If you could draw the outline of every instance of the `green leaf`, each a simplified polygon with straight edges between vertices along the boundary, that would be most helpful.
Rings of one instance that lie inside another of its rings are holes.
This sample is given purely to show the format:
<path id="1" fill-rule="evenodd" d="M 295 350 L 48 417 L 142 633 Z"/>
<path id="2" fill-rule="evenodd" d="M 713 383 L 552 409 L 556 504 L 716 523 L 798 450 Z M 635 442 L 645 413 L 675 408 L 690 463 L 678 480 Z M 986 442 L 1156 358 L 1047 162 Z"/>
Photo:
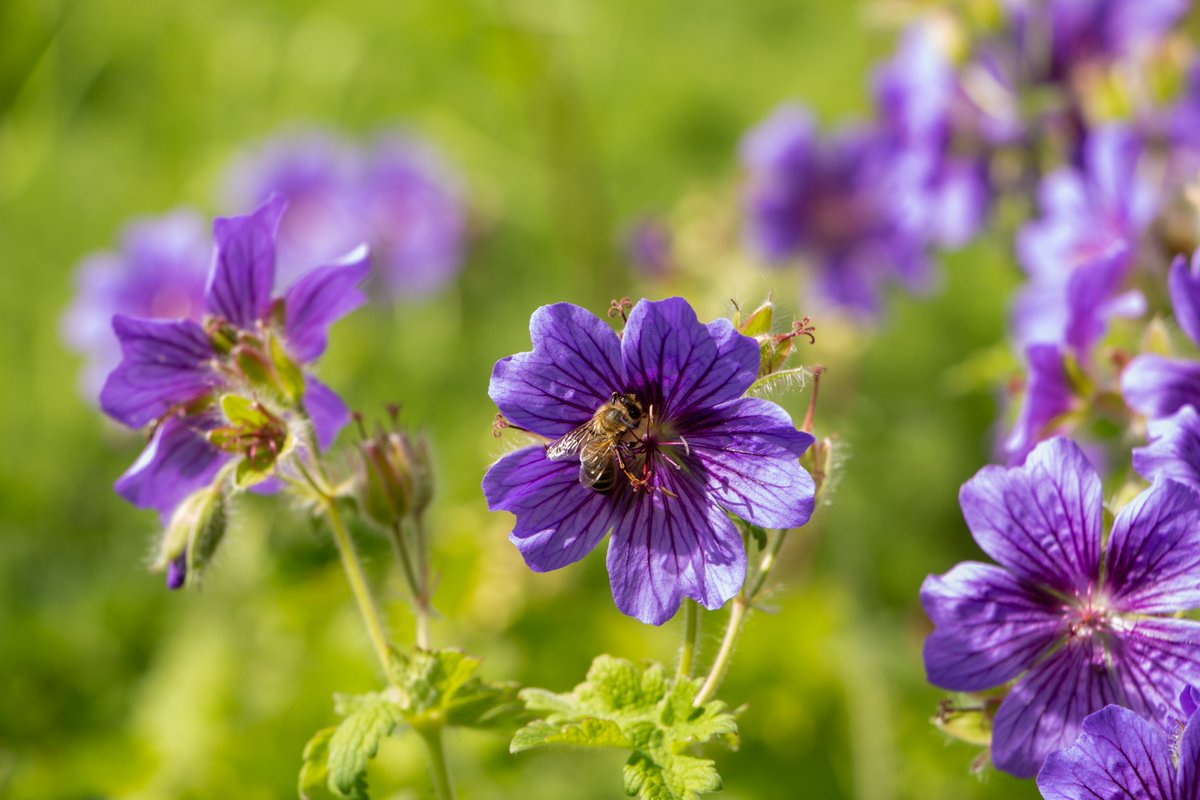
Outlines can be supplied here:
<path id="1" fill-rule="evenodd" d="M 337 729 L 335 726 L 319 730 L 307 744 L 303 752 L 303 759 L 298 784 L 298 794 L 301 800 L 333 800 L 338 797 L 331 792 L 328 786 L 329 774 L 328 760 L 329 750 L 329 742 Z"/>
<path id="2" fill-rule="evenodd" d="M 618 747 L 633 751 L 624 771 L 626 792 L 654 800 L 685 800 L 719 789 L 721 784 L 714 762 L 686 754 L 687 748 L 716 740 L 729 745 L 736 744 L 737 723 L 721 701 L 713 701 L 697 707 L 694 702 L 702 682 L 698 679 L 672 680 L 663 666 L 655 663 L 640 667 L 626 660 L 601 655 L 593 662 L 585 681 L 568 694 L 556 694 L 538 689 L 527 689 L 520 692 L 527 709 L 544 717 L 525 726 L 515 735 L 509 748 L 513 753 L 552 745 L 586 747 Z"/>
<path id="3" fill-rule="evenodd" d="M 614 721 L 592 718 L 585 718 L 576 723 L 554 724 L 540 720 L 531 723 L 517 732 L 510 745 L 510 752 L 515 753 L 530 749 L 554 744 L 583 747 L 615 747 L 628 749 L 634 746 Z"/>
<path id="4" fill-rule="evenodd" d="M 337 796 L 357 800 L 367 800 L 365 773 L 367 763 L 377 752 L 381 740 L 391 734 L 400 720 L 400 710 L 396 704 L 380 695 L 357 697 L 354 709 L 337 727 L 328 742 L 328 786 Z"/>
<path id="5" fill-rule="evenodd" d="M 410 657 L 397 656 L 392 665 L 393 678 L 399 689 L 399 708 L 404 719 L 415 728 L 422 730 L 446 725 L 475 728 L 514 728 L 527 718 L 522 718 L 524 710 L 513 684 L 484 682 L 475 675 L 481 663 L 478 659 L 453 650 L 418 651 Z"/>

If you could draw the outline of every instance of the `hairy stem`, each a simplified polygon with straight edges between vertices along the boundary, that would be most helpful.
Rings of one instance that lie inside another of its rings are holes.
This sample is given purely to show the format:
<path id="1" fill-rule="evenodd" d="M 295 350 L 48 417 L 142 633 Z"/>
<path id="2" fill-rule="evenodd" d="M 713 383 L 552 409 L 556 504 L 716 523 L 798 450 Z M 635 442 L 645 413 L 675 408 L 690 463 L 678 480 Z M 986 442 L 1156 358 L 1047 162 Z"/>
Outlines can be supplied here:
<path id="1" fill-rule="evenodd" d="M 375 651 L 385 675 L 389 675 L 390 648 L 382 620 L 373 598 L 356 549 L 334 500 L 327 497 L 325 504 L 325 511 L 348 580 Z"/>
<path id="2" fill-rule="evenodd" d="M 726 630 L 718 653 L 693 703 L 695 707 L 701 706 L 712 698 L 720 686 L 728 670 L 732 656 L 741 633 L 750 605 L 749 601 L 740 593 L 734 598 Z"/>
<path id="3" fill-rule="evenodd" d="M 676 675 L 676 680 L 690 678 L 692 671 L 699 630 L 699 610 L 697 604 L 692 600 L 685 598 L 683 602 L 684 618 L 684 637 L 680 652 Z"/>
<path id="4" fill-rule="evenodd" d="M 430 647 L 429 626 L 429 610 L 424 587 L 425 581 L 419 577 L 419 567 L 415 566 L 409 552 L 409 548 L 404 539 L 404 533 L 401 523 L 397 522 L 390 527 L 390 537 L 393 551 L 400 565 L 411 594 L 416 624 L 416 646 L 427 651 Z"/>
<path id="5" fill-rule="evenodd" d="M 440 800 L 453 800 L 454 792 L 450 777 L 442 739 L 442 728 L 440 726 L 420 730 L 419 732 L 428 749 L 435 795 Z"/>

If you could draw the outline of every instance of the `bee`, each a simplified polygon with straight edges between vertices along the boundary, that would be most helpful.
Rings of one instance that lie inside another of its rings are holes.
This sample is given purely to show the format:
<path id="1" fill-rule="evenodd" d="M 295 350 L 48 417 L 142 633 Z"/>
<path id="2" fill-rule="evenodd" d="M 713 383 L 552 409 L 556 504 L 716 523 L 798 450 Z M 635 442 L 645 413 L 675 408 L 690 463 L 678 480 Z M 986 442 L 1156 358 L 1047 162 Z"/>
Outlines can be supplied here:
<path id="1" fill-rule="evenodd" d="M 607 493 L 614 487 L 618 468 L 624 469 L 620 451 L 621 441 L 625 434 L 636 429 L 643 418 L 643 406 L 634 394 L 614 392 L 609 401 L 600 406 L 589 420 L 556 440 L 547 446 L 547 458 L 552 461 L 562 461 L 578 456 L 580 463 L 579 481 L 584 486 L 600 493 Z"/>

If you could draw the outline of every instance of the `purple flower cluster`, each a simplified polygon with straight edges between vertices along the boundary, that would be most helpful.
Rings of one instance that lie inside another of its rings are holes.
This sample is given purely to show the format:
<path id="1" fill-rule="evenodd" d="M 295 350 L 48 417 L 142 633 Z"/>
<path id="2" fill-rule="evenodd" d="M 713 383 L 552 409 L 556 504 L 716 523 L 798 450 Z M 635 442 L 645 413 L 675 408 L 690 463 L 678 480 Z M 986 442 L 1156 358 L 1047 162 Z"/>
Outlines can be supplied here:
<path id="1" fill-rule="evenodd" d="M 991 752 L 996 767 L 1024 778 L 1035 775 L 1047 755 L 1073 743 L 1087 715 L 1111 703 L 1122 705 L 1165 727 L 1176 714 L 1176 698 L 1186 685 L 1200 682 L 1200 623 L 1177 616 L 1200 605 L 1200 496 L 1188 485 L 1163 477 L 1118 512 L 1109 535 L 1104 538 L 1100 479 L 1079 448 L 1067 439 L 1055 438 L 1036 446 L 1022 467 L 987 466 L 963 486 L 960 499 L 965 519 L 978 545 L 1000 565 L 966 562 L 923 583 L 921 601 L 935 628 L 924 647 L 928 681 L 945 689 L 968 692 L 986 691 L 1015 680 L 994 715 Z"/>
<path id="2" fill-rule="evenodd" d="M 584 308 L 564 303 L 539 308 L 530 321 L 533 349 L 498 361 L 488 391 L 509 424 L 551 440 L 588 430 L 594 418 L 618 398 L 633 397 L 624 408 L 641 407 L 600 451 L 611 463 L 613 481 L 602 487 L 589 485 L 581 458 L 552 459 L 545 445 L 529 446 L 501 458 L 486 474 L 482 486 L 491 509 L 513 512 L 517 520 L 510 538 L 534 571 L 550 571 L 578 561 L 610 533 L 607 561 L 614 599 L 620 611 L 656 626 L 674 615 L 685 595 L 714 610 L 736 594 L 745 577 L 746 553 L 730 513 L 760 527 L 790 528 L 805 524 L 813 511 L 814 483 L 797 459 L 813 442 L 813 436 L 796 430 L 788 415 L 773 402 L 743 396 L 759 374 L 760 351 L 756 341 L 737 332 L 727 319 L 701 324 L 685 300 L 673 298 L 656 302 L 642 300 L 632 309 L 622 336 Z"/>
<path id="3" fill-rule="evenodd" d="M 332 134 L 312 131 L 277 137 L 237 162 L 229 175 L 230 192 L 238 206 L 256 205 L 277 192 L 290 202 L 279 227 L 279 268 L 282 276 L 293 280 L 314 263 L 324 263 L 364 241 L 371 246 L 375 276 L 387 294 L 396 299 L 417 299 L 441 289 L 458 274 L 465 246 L 465 211 L 456 182 L 431 146 L 408 135 L 393 134 L 381 137 L 367 148 L 359 148 Z"/>
<path id="4" fill-rule="evenodd" d="M 260 479 L 270 473 L 281 455 L 305 444 L 295 427 L 311 421 L 319 447 L 326 447 L 349 418 L 347 409 L 334 392 L 302 369 L 324 352 L 329 325 L 366 301 L 358 286 L 368 273 L 367 251 L 363 246 L 333 264 L 310 271 L 278 297 L 272 295 L 275 278 L 275 235 L 287 202 L 277 196 L 250 215 L 215 219 L 213 226 L 215 247 L 204 291 L 204 318 L 157 319 L 117 314 L 111 322 L 122 351 L 122 359 L 108 377 L 99 396 L 103 411 L 131 429 L 151 426 L 151 437 L 143 453 L 117 482 L 116 492 L 135 505 L 158 510 L 165 523 L 184 499 L 213 483 L 225 467 L 235 465 Z"/>

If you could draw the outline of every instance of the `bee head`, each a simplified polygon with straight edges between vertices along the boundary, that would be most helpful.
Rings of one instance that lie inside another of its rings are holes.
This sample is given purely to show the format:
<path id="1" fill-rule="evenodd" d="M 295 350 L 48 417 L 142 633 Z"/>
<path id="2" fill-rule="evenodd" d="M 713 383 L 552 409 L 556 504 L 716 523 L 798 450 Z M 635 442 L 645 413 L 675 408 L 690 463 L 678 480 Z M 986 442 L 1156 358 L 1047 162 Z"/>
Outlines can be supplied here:
<path id="1" fill-rule="evenodd" d="M 616 393 L 614 392 L 610 400 L 613 405 L 623 410 L 627 418 L 626 422 L 630 428 L 634 428 L 640 423 L 643 413 L 642 405 L 634 393 Z"/>

